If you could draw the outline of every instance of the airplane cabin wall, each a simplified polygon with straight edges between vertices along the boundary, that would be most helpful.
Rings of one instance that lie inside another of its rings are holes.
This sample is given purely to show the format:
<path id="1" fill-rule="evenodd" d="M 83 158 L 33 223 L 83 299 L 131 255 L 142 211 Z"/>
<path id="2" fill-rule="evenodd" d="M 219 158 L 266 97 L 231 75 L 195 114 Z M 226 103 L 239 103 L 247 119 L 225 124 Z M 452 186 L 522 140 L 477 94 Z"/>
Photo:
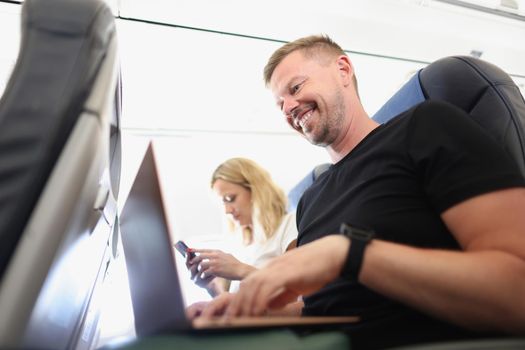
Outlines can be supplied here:
<path id="1" fill-rule="evenodd" d="M 366 110 L 371 115 L 416 71 L 435 59 L 452 54 L 468 55 L 473 50 L 484 52 L 481 57 L 498 65 L 510 73 L 523 90 L 525 81 L 525 50 L 521 43 L 525 37 L 525 22 L 459 8 L 435 1 L 383 0 L 323 1 L 302 0 L 249 2 L 238 0 L 122 0 L 111 2 L 117 19 L 123 83 L 123 163 L 121 200 L 122 204 L 148 140 L 154 139 L 160 152 L 161 173 L 176 237 L 188 240 L 212 240 L 225 228 L 221 205 L 210 190 L 209 178 L 216 165 L 230 157 L 239 156 L 252 158 L 270 171 L 276 181 L 287 191 L 317 164 L 330 161 L 325 151 L 309 144 L 286 125 L 262 79 L 262 70 L 270 54 L 285 42 L 308 34 L 327 33 L 347 50 L 359 80 L 360 95 Z M 0 93 L 17 56 L 19 36 L 19 5 L 0 3 Z"/>

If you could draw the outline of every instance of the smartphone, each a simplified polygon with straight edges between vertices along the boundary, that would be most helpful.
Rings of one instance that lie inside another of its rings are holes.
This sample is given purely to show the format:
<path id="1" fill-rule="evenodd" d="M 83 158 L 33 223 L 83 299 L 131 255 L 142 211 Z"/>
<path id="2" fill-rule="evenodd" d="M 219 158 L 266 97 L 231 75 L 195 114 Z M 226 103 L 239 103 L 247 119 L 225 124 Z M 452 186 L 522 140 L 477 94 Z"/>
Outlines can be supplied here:
<path id="1" fill-rule="evenodd" d="M 193 258 L 196 256 L 194 252 L 188 251 L 191 249 L 181 240 L 180 240 L 174 245 L 178 252 L 179 251 L 183 256 L 185 258 L 188 253 L 191 260 Z"/>

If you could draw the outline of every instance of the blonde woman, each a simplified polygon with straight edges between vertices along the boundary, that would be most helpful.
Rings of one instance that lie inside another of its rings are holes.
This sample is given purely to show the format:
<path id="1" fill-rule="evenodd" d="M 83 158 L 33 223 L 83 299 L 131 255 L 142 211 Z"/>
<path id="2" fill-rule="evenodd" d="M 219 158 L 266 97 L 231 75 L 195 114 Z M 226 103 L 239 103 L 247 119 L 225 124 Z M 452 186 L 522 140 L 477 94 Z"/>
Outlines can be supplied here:
<path id="1" fill-rule="evenodd" d="M 218 281 L 218 277 L 232 282 L 228 290 L 236 290 L 240 281 L 253 271 L 265 265 L 268 260 L 296 247 L 297 232 L 295 214 L 286 212 L 287 202 L 286 197 L 282 189 L 277 186 L 268 172 L 252 160 L 244 158 L 231 158 L 218 166 L 212 175 L 211 186 L 214 191 L 221 199 L 224 206 L 225 214 L 229 216 L 232 231 L 237 234 L 242 243 L 245 251 L 235 255 L 245 257 L 242 261 L 237 257 L 219 250 L 201 249 L 193 249 L 197 257 L 187 260 L 187 266 L 191 271 L 196 283 L 207 288 L 210 293 L 214 296 L 226 290 Z"/>

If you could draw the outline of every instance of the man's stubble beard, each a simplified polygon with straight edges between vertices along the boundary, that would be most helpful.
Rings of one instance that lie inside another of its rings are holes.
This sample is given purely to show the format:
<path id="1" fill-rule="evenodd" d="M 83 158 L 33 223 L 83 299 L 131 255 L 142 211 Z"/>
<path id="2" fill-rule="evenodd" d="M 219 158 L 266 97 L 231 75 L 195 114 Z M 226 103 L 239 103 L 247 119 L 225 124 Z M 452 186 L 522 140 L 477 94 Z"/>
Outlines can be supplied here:
<path id="1" fill-rule="evenodd" d="M 319 126 L 321 128 L 320 135 L 314 138 L 308 138 L 309 142 L 314 145 L 322 147 L 326 147 L 333 143 L 337 136 L 337 131 L 342 127 L 345 115 L 346 110 L 343 97 L 339 90 L 335 95 L 333 106 L 334 106 L 334 110 L 331 118 L 327 117 L 323 120 Z M 317 110 L 319 114 L 319 109 L 317 109 Z"/>

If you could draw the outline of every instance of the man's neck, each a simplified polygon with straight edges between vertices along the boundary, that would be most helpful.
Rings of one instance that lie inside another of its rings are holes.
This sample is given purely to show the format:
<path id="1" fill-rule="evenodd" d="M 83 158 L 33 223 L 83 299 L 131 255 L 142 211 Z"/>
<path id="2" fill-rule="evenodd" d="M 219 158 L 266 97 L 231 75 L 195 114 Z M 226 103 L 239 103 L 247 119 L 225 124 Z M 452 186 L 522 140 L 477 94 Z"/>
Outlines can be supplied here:
<path id="1" fill-rule="evenodd" d="M 338 162 L 348 154 L 371 132 L 380 125 L 365 114 L 363 114 L 358 118 L 354 118 L 343 139 L 337 146 L 331 145 L 327 146 L 326 149 L 334 164 Z"/>

